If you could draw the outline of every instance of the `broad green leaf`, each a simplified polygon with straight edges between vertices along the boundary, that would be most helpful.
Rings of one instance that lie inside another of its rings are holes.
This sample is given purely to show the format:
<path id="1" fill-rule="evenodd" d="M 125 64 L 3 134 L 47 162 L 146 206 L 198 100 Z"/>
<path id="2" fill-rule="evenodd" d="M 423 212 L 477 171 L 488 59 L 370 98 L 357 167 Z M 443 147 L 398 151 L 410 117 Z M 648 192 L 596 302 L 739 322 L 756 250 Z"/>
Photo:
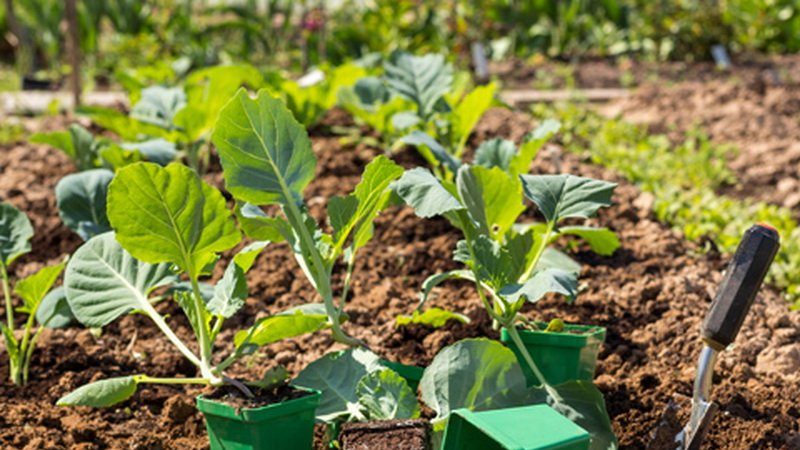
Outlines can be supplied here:
<path id="1" fill-rule="evenodd" d="M 435 328 L 443 327 L 448 321 L 453 320 L 463 323 L 470 323 L 470 318 L 462 314 L 453 312 L 438 308 L 428 308 L 422 314 L 416 309 L 411 316 L 403 315 L 396 316 L 396 326 L 405 326 L 411 324 L 417 324 L 426 325 Z"/>
<path id="2" fill-rule="evenodd" d="M 329 223 L 333 231 L 333 237 L 337 242 L 346 239 L 352 226 L 351 223 L 354 219 L 359 205 L 359 201 L 354 194 L 343 196 L 334 196 L 329 199 L 327 207 L 327 212 Z"/>
<path id="3" fill-rule="evenodd" d="M 392 183 L 392 189 L 409 205 L 413 208 L 418 216 L 425 218 L 441 215 L 448 212 L 465 208 L 455 196 L 444 187 L 439 180 L 435 178 L 431 172 L 422 168 L 414 168 L 406 171 L 400 179 Z"/>
<path id="4" fill-rule="evenodd" d="M 464 97 L 456 106 L 452 114 L 452 132 L 454 136 L 454 140 L 459 143 L 456 150 L 459 156 L 463 151 L 463 147 L 479 120 L 492 104 L 497 87 L 494 82 L 484 86 L 480 86 L 476 88 Z"/>
<path id="5" fill-rule="evenodd" d="M 33 228 L 27 216 L 22 212 L 10 204 L 6 203 L 0 202 L 0 264 L 7 267 L 12 263 L 20 256 L 27 253 L 31 250 L 30 240 L 33 236 Z"/>
<path id="6" fill-rule="evenodd" d="M 541 123 L 537 129 L 527 135 L 521 145 L 519 150 L 510 163 L 508 168 L 512 175 L 527 174 L 530 169 L 530 165 L 535 158 L 539 151 L 550 138 L 558 132 L 561 126 L 559 122 L 551 119 L 547 119 Z"/>
<path id="7" fill-rule="evenodd" d="M 195 297 L 190 285 L 188 289 L 179 289 L 173 291 L 173 298 L 178 304 L 186 316 L 191 326 L 195 336 L 199 336 L 203 328 L 206 335 L 211 335 L 211 327 L 210 325 L 212 317 L 209 313 L 206 302 L 205 304 L 206 299 L 201 292 L 201 299 L 204 301 L 199 304 L 200 310 L 199 314 L 195 301 Z"/>
<path id="8" fill-rule="evenodd" d="M 557 411 L 571 420 L 589 432 L 591 436 L 590 450 L 614 450 L 619 446 L 613 431 L 602 394 L 592 382 L 586 381 L 571 381 L 552 387 L 559 398 L 556 398 L 542 388 L 532 388 L 534 401 L 541 403 L 545 402 Z"/>
<path id="9" fill-rule="evenodd" d="M 59 406 L 79 406 L 102 407 L 108 407 L 126 400 L 132 396 L 137 390 L 137 382 L 135 376 L 126 376 L 101 380 L 84 385 L 64 396 L 59 399 L 56 404 Z"/>
<path id="10" fill-rule="evenodd" d="M 512 161 L 516 155 L 517 149 L 514 143 L 508 140 L 497 138 L 482 142 L 476 150 L 475 155 L 475 164 L 481 166 L 489 168 L 498 167 L 504 171 L 508 171 Z"/>
<path id="11" fill-rule="evenodd" d="M 56 184 L 55 193 L 60 216 L 65 225 L 80 236 L 83 240 L 87 240 L 94 236 L 105 232 L 111 229 L 106 213 L 107 194 L 108 186 L 115 174 L 111 171 L 106 169 L 94 169 L 65 176 Z"/>
<path id="12" fill-rule="evenodd" d="M 122 248 L 115 238 L 113 231 L 93 237 L 74 253 L 67 266 L 64 283 L 69 304 L 71 309 L 78 321 L 89 327 L 103 327 L 118 317 L 135 309 L 149 308 L 148 293 L 154 288 L 168 283 L 174 280 L 169 264 L 152 265 L 138 261 Z"/>
<path id="13" fill-rule="evenodd" d="M 423 402 L 435 411 L 437 420 L 446 419 L 454 409 L 467 408 L 474 411 L 497 409 L 527 404 L 528 396 L 525 377 L 513 352 L 499 342 L 483 338 L 462 340 L 441 350 L 425 370 L 419 386 Z"/>
<path id="14" fill-rule="evenodd" d="M 32 143 L 44 144 L 53 147 L 62 151 L 71 159 L 75 159 L 75 150 L 70 131 L 55 131 L 53 132 L 45 132 L 35 133 L 29 137 L 29 141 Z"/>
<path id="15" fill-rule="evenodd" d="M 521 274 L 524 268 L 516 263 L 514 256 L 510 251 L 486 235 L 479 235 L 471 242 L 472 254 L 466 248 L 466 241 L 459 241 L 457 251 L 456 260 L 463 262 L 476 271 L 480 282 L 486 283 L 496 290 L 515 281 Z M 469 259 L 462 258 L 468 255 Z"/>
<path id="16" fill-rule="evenodd" d="M 313 303 L 291 308 L 274 315 L 258 320 L 250 329 L 239 331 L 234 338 L 234 343 L 238 347 L 244 344 L 265 345 L 282 340 L 322 330 L 329 326 L 328 317 L 322 304 Z"/>
<path id="17" fill-rule="evenodd" d="M 356 387 L 356 393 L 359 403 L 364 407 L 366 414 L 370 420 L 412 419 L 419 418 L 420 410 L 415 393 L 404 379 L 391 369 L 384 369 L 369 373 L 360 379 Z"/>
<path id="18" fill-rule="evenodd" d="M 562 219 L 571 218 L 587 218 L 593 216 L 599 208 L 611 205 L 611 197 L 617 184 L 604 181 L 585 178 L 567 174 L 559 175 L 520 175 L 526 197 L 535 203 L 548 222 L 557 223 Z"/>
<path id="19" fill-rule="evenodd" d="M 157 85 L 143 89 L 139 100 L 131 109 L 130 116 L 143 122 L 159 126 L 168 129 L 173 126 L 173 120 L 177 112 L 183 108 L 186 104 L 186 95 L 181 87 L 177 87 L 169 88 Z"/>
<path id="20" fill-rule="evenodd" d="M 38 133 L 31 136 L 31 142 L 38 143 L 42 143 L 60 149 L 75 163 L 79 170 L 85 170 L 93 168 L 97 166 L 98 148 L 98 144 L 95 140 L 93 135 L 85 128 L 77 124 L 72 124 L 67 131 L 61 131 L 45 133 Z"/>
<path id="21" fill-rule="evenodd" d="M 63 286 L 59 286 L 48 293 L 42 300 L 36 312 L 36 319 L 39 324 L 48 328 L 62 328 L 71 324 L 75 319 L 74 315 L 71 310 L 66 295 L 66 290 Z"/>
<path id="22" fill-rule="evenodd" d="M 291 236 L 292 232 L 286 220 L 278 217 L 268 217 L 259 207 L 249 203 L 245 203 L 236 206 L 236 215 L 239 221 L 239 224 L 246 236 L 260 241 L 281 242 L 286 239 L 286 236 Z"/>
<path id="23" fill-rule="evenodd" d="M 15 284 L 14 293 L 23 300 L 27 314 L 36 314 L 38 307 L 42 300 L 52 287 L 66 266 L 67 262 L 63 261 L 62 263 L 44 267 L 33 274 L 20 280 Z"/>
<path id="24" fill-rule="evenodd" d="M 505 234 L 514 224 L 517 218 L 525 209 L 519 183 L 502 169 L 495 167 L 490 169 L 480 166 L 462 166 L 457 175 L 456 183 L 461 200 L 467 208 L 467 212 L 479 231 L 484 234 L 496 238 Z"/>
<path id="25" fill-rule="evenodd" d="M 162 138 L 158 138 L 140 142 L 122 143 L 121 147 L 126 150 L 136 150 L 148 161 L 164 166 L 175 160 L 177 156 L 177 150 L 175 144 Z"/>
<path id="26" fill-rule="evenodd" d="M 431 291 L 440 284 L 448 280 L 455 279 L 473 281 L 474 283 L 474 277 L 472 272 L 468 270 L 454 270 L 435 274 L 425 279 L 421 287 L 421 291 L 419 295 L 420 301 L 417 310 L 423 307 Z"/>
<path id="27" fill-rule="evenodd" d="M 548 247 L 543 252 L 535 268 L 537 270 L 542 270 L 550 268 L 554 268 L 579 274 L 581 270 L 581 265 L 575 261 L 566 254 L 552 247 Z"/>
<path id="28" fill-rule="evenodd" d="M 358 100 L 363 107 L 367 107 L 388 102 L 390 97 L 390 94 L 385 82 L 381 78 L 369 76 L 358 80 L 353 87 L 353 91 L 357 97 Z"/>
<path id="29" fill-rule="evenodd" d="M 189 168 L 175 162 L 164 168 L 153 163 L 137 163 L 119 170 L 109 187 L 108 217 L 120 244 L 136 258 L 151 264 L 166 262 L 174 263 L 193 276 L 197 276 L 203 268 L 216 257 L 216 253 L 230 249 L 240 241 L 241 237 L 224 199 L 220 192 L 206 184 Z"/>
<path id="30" fill-rule="evenodd" d="M 422 119 L 415 113 L 411 111 L 400 110 L 391 115 L 390 120 L 391 127 L 395 130 L 400 131 L 404 131 L 413 127 L 422 122 Z M 432 164 L 435 164 L 436 158 L 432 155 L 425 155 L 423 152 L 423 156 Z M 444 149 L 443 151 L 439 153 L 445 153 Z M 437 143 L 440 148 L 442 146 Z"/>
<path id="31" fill-rule="evenodd" d="M 620 246 L 620 242 L 616 234 L 607 228 L 598 228 L 586 226 L 570 226 L 559 228 L 559 234 L 563 235 L 565 234 L 578 236 L 587 242 L 593 251 L 599 255 L 608 256 L 612 255 Z"/>
<path id="32" fill-rule="evenodd" d="M 501 289 L 498 293 L 511 302 L 517 301 L 520 297 L 524 297 L 530 302 L 536 302 L 548 293 L 557 293 L 565 296 L 571 301 L 577 294 L 577 273 L 555 268 L 549 268 L 536 271 L 528 280 L 521 284 L 514 283 L 506 286 Z"/>
<path id="33" fill-rule="evenodd" d="M 174 131 L 171 132 L 158 126 L 141 122 L 115 109 L 99 107 L 82 107 L 79 112 L 88 115 L 94 123 L 101 127 L 111 131 L 118 135 L 123 139 L 129 141 L 135 141 L 147 137 L 162 137 L 166 139 L 175 139 L 178 133 Z"/>
<path id="34" fill-rule="evenodd" d="M 421 117 L 426 118 L 432 114 L 437 103 L 450 88 L 453 81 L 453 67 L 445 61 L 444 56 L 437 54 L 429 54 L 422 56 L 413 56 L 407 53 L 399 53 L 384 64 L 385 74 L 390 90 L 416 104 L 418 113 Z"/>
<path id="35" fill-rule="evenodd" d="M 233 261 L 232 261 L 225 270 L 223 276 L 217 283 L 214 290 L 214 295 L 206 306 L 210 313 L 227 318 L 231 317 L 244 305 L 248 295 L 248 287 L 244 269 Z"/>
<path id="36" fill-rule="evenodd" d="M 255 99 L 251 99 L 243 89 L 222 109 L 213 137 L 213 141 L 220 155 L 228 190 L 237 198 L 254 204 L 263 205 L 276 203 L 287 204 L 302 198 L 302 192 L 313 178 L 316 164 L 316 159 L 311 149 L 311 143 L 304 127 L 297 122 L 281 100 L 270 96 L 266 91 L 260 91 Z"/>
<path id="37" fill-rule="evenodd" d="M 248 271 L 252 266 L 258 256 L 270 242 L 268 241 L 256 241 L 247 245 L 234 256 L 233 261 L 245 271 Z"/>
<path id="38" fill-rule="evenodd" d="M 422 155 L 432 166 L 436 166 L 440 164 L 444 165 L 448 171 L 455 173 L 462 164 L 459 158 L 451 154 L 437 141 L 432 137 L 426 133 L 421 131 L 413 131 L 413 132 L 401 138 L 401 141 L 406 144 L 415 146 L 419 150 Z"/>
<path id="39" fill-rule="evenodd" d="M 330 422 L 342 418 L 354 418 L 360 420 L 364 419 L 363 409 L 359 401 L 356 390 L 358 383 L 365 375 L 383 369 L 378 356 L 367 350 L 356 348 L 343 351 L 329 353 L 308 365 L 294 380 L 295 385 L 318 390 L 322 392 L 320 404 L 316 411 L 317 421 Z"/>
<path id="40" fill-rule="evenodd" d="M 381 210 L 385 208 L 391 196 L 390 184 L 399 178 L 404 173 L 403 169 L 385 156 L 381 155 L 372 160 L 366 167 L 361 180 L 356 187 L 352 195 L 356 202 L 356 207 L 344 225 L 334 226 L 336 243 L 340 249 L 349 236 L 353 234 L 353 250 L 357 250 L 367 243 L 372 236 L 373 222 Z M 348 205 L 346 200 L 338 201 L 328 208 L 329 214 L 333 211 L 332 222 L 332 227 L 334 223 L 333 216 L 337 217 L 336 222 L 341 222 L 341 217 L 347 216 L 351 209 L 352 205 Z"/>
<path id="41" fill-rule="evenodd" d="M 114 143 L 102 147 L 99 154 L 104 166 L 115 170 L 143 160 L 142 154 L 137 150 L 128 150 Z"/>

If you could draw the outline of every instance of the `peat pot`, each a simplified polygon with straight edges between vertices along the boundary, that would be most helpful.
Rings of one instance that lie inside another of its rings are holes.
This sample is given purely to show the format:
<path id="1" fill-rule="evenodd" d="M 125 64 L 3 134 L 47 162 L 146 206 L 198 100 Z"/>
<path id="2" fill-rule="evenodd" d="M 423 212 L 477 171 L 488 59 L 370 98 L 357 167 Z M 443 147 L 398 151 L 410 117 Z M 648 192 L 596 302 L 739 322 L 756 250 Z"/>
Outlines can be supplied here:
<path id="1" fill-rule="evenodd" d="M 547 382 L 552 385 L 560 384 L 568 381 L 579 380 L 591 381 L 593 379 L 599 350 L 605 339 L 606 329 L 598 326 L 575 325 L 565 324 L 562 332 L 550 332 L 519 329 L 520 338 Z M 501 341 L 507 345 L 516 354 L 529 385 L 539 384 L 539 381 L 525 362 L 522 356 L 512 341 L 506 329 L 501 329 Z M 536 322 L 537 326 L 543 330 L 548 326 L 546 322 Z"/>
<path id="2" fill-rule="evenodd" d="M 197 409 L 205 415 L 206 426 L 209 437 L 211 450 L 308 450 L 312 448 L 315 417 L 315 411 L 319 404 L 321 395 L 319 391 L 301 388 L 294 388 L 300 391 L 306 391 L 307 395 L 281 402 L 253 408 L 241 408 L 219 401 L 207 398 L 202 395 L 197 397 Z"/>

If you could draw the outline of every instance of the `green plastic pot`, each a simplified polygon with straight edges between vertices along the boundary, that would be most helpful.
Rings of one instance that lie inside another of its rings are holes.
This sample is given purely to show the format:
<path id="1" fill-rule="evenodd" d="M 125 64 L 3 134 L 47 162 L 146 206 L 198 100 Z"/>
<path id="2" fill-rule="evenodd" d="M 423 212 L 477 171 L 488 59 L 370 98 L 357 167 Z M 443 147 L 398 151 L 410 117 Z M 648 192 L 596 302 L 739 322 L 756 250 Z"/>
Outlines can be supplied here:
<path id="1" fill-rule="evenodd" d="M 591 381 L 593 379 L 599 350 L 605 339 L 606 329 L 598 326 L 572 325 L 566 324 L 563 332 L 549 332 L 524 330 L 518 329 L 520 338 L 547 382 L 553 385 L 575 380 Z M 511 348 L 518 358 L 529 385 L 540 384 L 540 382 L 524 360 L 516 345 L 512 341 L 506 329 L 501 329 L 501 341 Z M 547 323 L 537 321 L 536 325 L 543 330 L 547 327 Z"/>
<path id="2" fill-rule="evenodd" d="M 206 398 L 201 395 L 197 397 L 197 408 L 204 414 L 211 450 L 308 450 L 312 448 L 315 417 L 315 411 L 319 404 L 321 395 L 319 391 L 297 387 L 297 389 L 309 392 L 306 396 L 257 408 L 239 408 Z"/>
<path id="3" fill-rule="evenodd" d="M 416 391 L 424 372 L 424 368 L 416 366 L 406 365 L 401 363 L 389 361 L 381 358 L 380 364 L 398 373 L 401 377 L 405 379 L 411 388 Z"/>
<path id="4" fill-rule="evenodd" d="M 466 409 L 454 410 L 449 417 L 447 427 L 444 434 L 441 450 L 588 450 L 590 445 L 590 436 L 588 432 L 547 405 L 536 405 L 479 412 L 473 412 Z"/>

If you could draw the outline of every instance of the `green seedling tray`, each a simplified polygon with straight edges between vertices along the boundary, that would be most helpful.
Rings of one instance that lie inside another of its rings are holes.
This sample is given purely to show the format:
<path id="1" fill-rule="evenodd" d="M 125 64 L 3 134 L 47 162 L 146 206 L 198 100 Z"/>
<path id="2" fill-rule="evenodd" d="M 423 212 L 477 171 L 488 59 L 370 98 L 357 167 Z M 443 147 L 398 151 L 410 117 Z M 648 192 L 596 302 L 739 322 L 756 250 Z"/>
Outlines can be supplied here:
<path id="1" fill-rule="evenodd" d="M 479 412 L 473 412 L 466 409 L 455 410 L 450 415 L 444 436 L 441 450 L 588 450 L 590 445 L 590 436 L 588 432 L 547 405 L 536 405 Z"/>
<path id="2" fill-rule="evenodd" d="M 197 408 L 204 414 L 211 450 L 308 450 L 312 448 L 315 417 L 315 411 L 319 404 L 321 395 L 319 391 L 301 388 L 295 388 L 310 392 L 310 395 L 280 403 L 254 408 L 238 409 L 229 405 L 205 398 L 201 395 L 197 397 Z"/>
<path id="3" fill-rule="evenodd" d="M 555 385 L 569 381 L 580 380 L 590 381 L 593 379 L 599 351 L 601 346 L 605 339 L 606 329 L 598 326 L 574 325 L 566 324 L 563 332 L 546 332 L 542 331 L 518 330 L 523 343 L 548 383 Z M 535 376 L 510 338 L 506 329 L 501 329 L 501 341 L 514 351 L 518 358 L 529 385 L 540 384 L 539 380 Z M 546 322 L 536 322 L 537 326 L 543 330 L 548 326 Z"/>
<path id="4" fill-rule="evenodd" d="M 416 366 L 406 365 L 401 363 L 389 361 L 381 358 L 380 364 L 396 372 L 407 381 L 412 390 L 416 391 L 424 372 L 424 368 Z"/>

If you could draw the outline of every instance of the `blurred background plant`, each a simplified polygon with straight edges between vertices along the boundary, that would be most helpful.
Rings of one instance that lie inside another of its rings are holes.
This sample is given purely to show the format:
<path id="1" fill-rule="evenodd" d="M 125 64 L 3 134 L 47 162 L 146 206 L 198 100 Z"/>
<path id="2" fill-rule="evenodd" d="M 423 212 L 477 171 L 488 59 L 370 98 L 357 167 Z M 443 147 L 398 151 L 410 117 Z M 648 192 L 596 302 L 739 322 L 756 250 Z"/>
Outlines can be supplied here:
<path id="1" fill-rule="evenodd" d="M 654 60 L 709 60 L 711 47 L 721 43 L 733 54 L 744 52 L 786 53 L 800 51 L 800 4 L 795 0 L 563 0 L 451 0 L 441 1 L 403 0 L 76 0 L 83 65 L 81 71 L 87 87 L 102 86 L 133 76 L 152 84 L 173 82 L 191 69 L 215 64 L 240 62 L 299 72 L 321 64 L 337 65 L 346 61 L 401 49 L 412 53 L 441 52 L 463 67 L 469 64 L 471 44 L 482 42 L 492 59 L 546 57 L 568 61 L 576 58 L 621 56 Z M 65 59 L 65 2 L 61 0 L 4 0 L 0 6 L 0 60 L 5 65 L 0 77 L 0 87 L 7 89 L 20 84 L 22 77 L 47 80 L 57 87 L 70 69 Z"/>

